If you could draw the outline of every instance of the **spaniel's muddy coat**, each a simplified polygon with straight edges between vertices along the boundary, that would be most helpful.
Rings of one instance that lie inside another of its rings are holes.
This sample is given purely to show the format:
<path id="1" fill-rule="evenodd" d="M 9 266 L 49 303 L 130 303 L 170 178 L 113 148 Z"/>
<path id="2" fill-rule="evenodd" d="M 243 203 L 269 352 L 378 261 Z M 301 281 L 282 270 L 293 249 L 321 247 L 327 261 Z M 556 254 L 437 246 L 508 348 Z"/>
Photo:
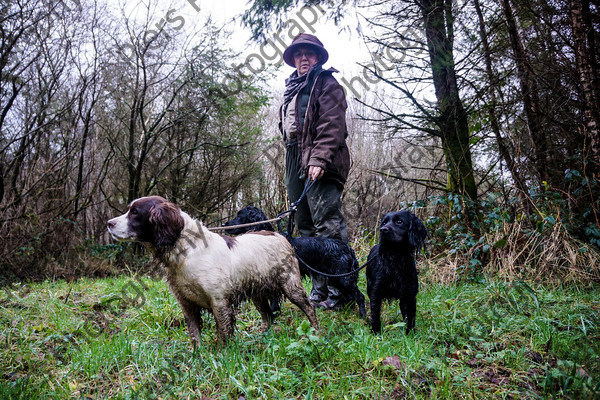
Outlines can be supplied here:
<path id="1" fill-rule="evenodd" d="M 146 245 L 166 266 L 169 287 L 181 305 L 191 338 L 198 343 L 202 323 L 200 311 L 204 309 L 210 310 L 214 316 L 219 337 L 224 342 L 233 333 L 235 322 L 234 306 L 245 299 L 251 299 L 262 316 L 264 330 L 269 327 L 273 316 L 266 300 L 274 293 L 281 292 L 305 313 L 314 329 L 318 329 L 316 315 L 303 288 L 297 261 L 292 247 L 284 237 L 272 232 L 248 233 L 234 238 L 224 237 L 209 231 L 201 222 L 193 219 L 175 205 L 160 197 L 154 196 L 134 200 L 129 206 L 128 212 L 107 222 L 109 232 L 116 239 L 137 241 Z"/>

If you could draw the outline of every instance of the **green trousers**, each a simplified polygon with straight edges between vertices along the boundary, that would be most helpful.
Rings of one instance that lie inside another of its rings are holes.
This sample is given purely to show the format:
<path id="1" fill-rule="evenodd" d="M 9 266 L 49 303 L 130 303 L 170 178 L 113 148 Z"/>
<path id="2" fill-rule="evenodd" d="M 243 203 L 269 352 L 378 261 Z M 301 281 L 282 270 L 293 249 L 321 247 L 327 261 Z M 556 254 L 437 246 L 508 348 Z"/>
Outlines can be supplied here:
<path id="1" fill-rule="evenodd" d="M 343 188 L 336 182 L 327 179 L 326 174 L 324 177 L 316 181 L 304 198 L 298 205 L 295 215 L 295 223 L 301 236 L 310 237 L 325 237 L 337 239 L 348 243 L 347 227 L 342 213 L 341 196 Z M 306 173 L 301 169 L 300 154 L 297 141 L 293 140 L 286 144 L 286 186 L 290 203 L 294 202 L 302 195 L 306 182 Z M 339 290 L 329 284 L 327 278 L 315 273 L 311 273 L 313 285 L 309 299 L 314 303 L 319 303 L 327 300 L 331 305 L 335 305 L 341 296 Z M 310 266 L 318 270 L 320 266 Z"/>
<path id="2" fill-rule="evenodd" d="M 348 243 L 347 227 L 342 213 L 341 196 L 343 189 L 338 183 L 327 179 L 327 175 L 316 181 L 305 197 L 298 205 L 295 215 L 295 222 L 301 236 L 311 236 L 335 238 Z M 286 147 L 286 185 L 289 201 L 294 202 L 302 195 L 306 182 L 306 174 L 302 170 L 300 160 L 300 153 L 295 140 L 288 143 Z"/>

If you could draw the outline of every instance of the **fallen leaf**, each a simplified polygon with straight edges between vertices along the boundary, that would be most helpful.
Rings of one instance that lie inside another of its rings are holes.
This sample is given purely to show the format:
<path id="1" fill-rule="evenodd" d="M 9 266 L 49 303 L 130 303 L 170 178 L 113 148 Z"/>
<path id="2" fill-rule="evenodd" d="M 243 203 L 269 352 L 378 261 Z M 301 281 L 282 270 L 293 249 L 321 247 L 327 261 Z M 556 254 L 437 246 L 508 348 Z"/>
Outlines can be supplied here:
<path id="1" fill-rule="evenodd" d="M 398 356 L 390 356 L 392 357 L 387 357 L 380 363 L 385 366 L 387 365 L 391 366 L 397 370 L 401 370 L 405 368 L 405 365 Z"/>

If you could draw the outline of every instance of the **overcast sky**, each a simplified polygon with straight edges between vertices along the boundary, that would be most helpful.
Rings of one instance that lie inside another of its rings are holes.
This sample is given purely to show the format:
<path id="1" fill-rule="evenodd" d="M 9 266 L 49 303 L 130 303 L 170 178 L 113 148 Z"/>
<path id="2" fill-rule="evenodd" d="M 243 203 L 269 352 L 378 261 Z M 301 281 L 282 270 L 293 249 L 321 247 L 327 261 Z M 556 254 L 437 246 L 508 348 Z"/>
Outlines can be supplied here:
<path id="1" fill-rule="evenodd" d="M 278 69 L 273 68 L 274 63 L 281 60 L 281 52 L 292 42 L 292 37 L 302 32 L 313 33 L 322 41 L 330 56 L 324 67 L 335 67 L 339 72 L 335 76 L 346 91 L 348 103 L 355 103 L 352 98 L 357 97 L 363 100 L 371 99 L 371 103 L 385 98 L 386 84 L 376 81 L 368 82 L 365 76 L 373 78 L 359 63 L 364 64 L 370 63 L 371 56 L 362 38 L 356 31 L 358 24 L 367 25 L 357 12 L 349 7 L 345 9 L 347 16 L 341 24 L 349 29 L 343 30 L 326 17 L 331 13 L 327 9 L 316 6 L 296 8 L 283 17 L 287 24 L 281 31 L 265 32 L 266 38 L 272 41 L 265 46 L 250 40 L 251 32 L 240 24 L 240 17 L 246 9 L 248 0 L 173 0 L 163 3 L 152 2 L 148 11 L 148 3 L 128 0 L 106 0 L 110 7 L 123 8 L 128 18 L 138 18 L 150 30 L 161 24 L 170 25 L 166 28 L 179 30 L 182 26 L 187 38 L 193 38 L 196 31 L 200 31 L 210 17 L 213 26 L 231 32 L 231 38 L 224 44 L 240 55 L 237 59 L 231 59 L 232 70 L 248 61 L 251 71 L 246 67 L 240 72 L 252 76 L 261 70 L 262 64 L 269 66 L 260 76 L 267 80 L 266 88 L 272 96 L 281 97 L 286 79 L 295 69 L 282 62 Z M 361 10 L 361 15 L 367 11 Z"/>
<path id="2" fill-rule="evenodd" d="M 344 77 L 348 81 L 362 72 L 362 68 L 358 66 L 356 62 L 364 62 L 369 58 L 369 54 L 362 40 L 356 32 L 343 32 L 319 10 L 314 7 L 301 11 L 300 7 L 288 15 L 289 20 L 293 19 L 295 23 L 291 21 L 287 28 L 279 35 L 284 43 L 289 45 L 291 39 L 287 37 L 286 32 L 298 33 L 298 29 L 292 28 L 295 24 L 309 33 L 313 33 L 322 41 L 330 56 L 325 67 L 334 67 L 339 70 L 338 80 Z M 249 56 L 255 69 L 260 69 L 258 58 L 252 54 L 261 55 L 261 46 L 254 42 L 249 42 L 250 32 L 238 23 L 233 22 L 234 18 L 242 14 L 247 7 L 247 0 L 218 0 L 190 0 L 200 7 L 200 12 L 196 12 L 192 5 L 185 0 L 180 0 L 183 7 L 192 12 L 191 17 L 204 19 L 206 15 L 211 15 L 216 26 L 225 25 L 232 33 L 232 40 L 228 43 L 232 49 L 241 53 L 241 57 L 236 63 L 245 62 Z M 295 70 L 284 63 L 276 74 L 270 81 L 270 86 L 276 90 L 283 88 L 285 78 Z M 283 51 L 283 45 L 275 39 L 276 31 L 267 34 L 267 38 L 271 38 Z M 277 53 L 268 45 L 263 48 L 263 53 L 269 56 Z M 355 15 L 350 15 L 351 23 L 354 29 L 357 20 Z M 266 63 L 272 63 L 266 59 Z M 310 31 L 311 27 L 315 32 Z"/>

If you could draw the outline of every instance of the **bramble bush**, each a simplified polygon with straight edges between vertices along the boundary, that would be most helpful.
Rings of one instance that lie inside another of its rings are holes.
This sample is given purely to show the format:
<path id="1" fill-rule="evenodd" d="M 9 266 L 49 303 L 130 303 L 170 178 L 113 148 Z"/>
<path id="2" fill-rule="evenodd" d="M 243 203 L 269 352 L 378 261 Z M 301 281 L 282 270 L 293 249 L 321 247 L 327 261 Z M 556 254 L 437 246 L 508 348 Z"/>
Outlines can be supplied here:
<path id="1" fill-rule="evenodd" d="M 424 201 L 418 201 L 403 205 L 423 218 L 429 232 L 427 252 L 434 264 L 453 269 L 454 280 L 484 281 L 487 275 L 498 275 L 512 278 L 562 280 L 566 277 L 576 281 L 600 281 L 600 226 L 597 216 L 600 209 L 600 187 L 596 180 L 589 180 L 576 171 L 570 170 L 565 173 L 565 178 L 574 185 L 568 196 L 548 186 L 534 187 L 520 199 L 515 196 L 510 197 L 497 193 L 489 193 L 477 200 L 451 193 L 431 197 Z"/>

